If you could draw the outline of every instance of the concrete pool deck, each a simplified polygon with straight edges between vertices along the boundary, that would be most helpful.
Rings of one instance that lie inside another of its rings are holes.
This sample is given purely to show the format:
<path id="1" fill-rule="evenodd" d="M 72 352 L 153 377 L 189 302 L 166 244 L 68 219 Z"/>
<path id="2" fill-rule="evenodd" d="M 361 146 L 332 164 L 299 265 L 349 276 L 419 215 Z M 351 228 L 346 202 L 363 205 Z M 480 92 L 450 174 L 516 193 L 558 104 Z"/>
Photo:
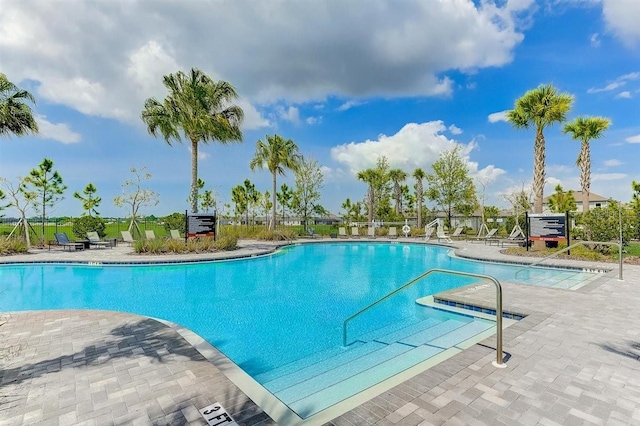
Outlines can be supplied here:
<path id="1" fill-rule="evenodd" d="M 474 346 L 331 420 L 328 425 L 441 425 L 525 425 L 640 424 L 640 274 L 640 266 L 624 265 L 624 281 L 618 281 L 617 265 L 554 260 L 553 264 L 593 269 L 606 268 L 614 270 L 575 291 L 523 285 L 503 282 L 505 310 L 529 315 L 505 330 L 504 343 L 508 369 L 495 369 L 491 363 L 495 357 L 495 336 Z M 197 410 L 218 401 L 242 425 L 267 425 L 276 423 L 174 328 L 153 319 L 119 312 L 68 310 L 60 311 L 17 312 L 1 314 L 0 339 L 0 425 L 41 424 L 59 425 L 148 424 L 206 424 Z M 96 249 L 74 252 L 54 250 L 0 258 L 0 262 L 128 262 L 185 260 L 186 256 L 133 256 L 129 247 L 118 246 L 112 249 Z M 473 286 L 440 295 L 447 300 L 491 306 L 496 298 L 491 286 Z M 488 260 L 525 260 L 499 254 L 499 247 L 456 241 L 459 255 Z M 273 243 L 245 242 L 234 255 L 255 255 L 275 249 Z M 224 255 L 194 255 L 195 261 Z M 417 242 L 400 238 L 396 242 Z"/>

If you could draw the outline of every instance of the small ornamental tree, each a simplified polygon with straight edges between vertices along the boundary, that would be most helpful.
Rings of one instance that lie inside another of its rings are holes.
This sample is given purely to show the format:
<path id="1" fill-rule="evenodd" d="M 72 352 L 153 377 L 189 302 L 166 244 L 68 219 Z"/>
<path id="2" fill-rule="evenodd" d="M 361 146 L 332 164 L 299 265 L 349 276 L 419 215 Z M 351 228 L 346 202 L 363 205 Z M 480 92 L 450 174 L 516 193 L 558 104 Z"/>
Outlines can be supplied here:
<path id="1" fill-rule="evenodd" d="M 83 214 L 84 215 L 92 216 L 94 214 L 99 217 L 99 213 L 96 209 L 99 205 L 102 200 L 101 197 L 96 197 L 97 189 L 91 182 L 84 189 L 82 195 L 78 192 L 74 192 L 73 197 L 82 201 L 82 206 L 85 211 Z"/>
<path id="2" fill-rule="evenodd" d="M 150 189 L 143 188 L 143 182 L 152 178 L 152 174 L 146 172 L 146 166 L 139 169 L 131 168 L 131 172 L 134 176 L 134 178 L 126 181 L 122 186 L 123 190 L 123 194 L 114 198 L 114 204 L 118 207 L 128 208 L 130 211 L 131 222 L 128 228 L 129 232 L 135 232 L 134 228 L 141 237 L 142 233 L 137 222 L 141 218 L 139 209 L 142 207 L 155 206 L 159 203 L 159 198 L 157 193 Z"/>
<path id="3" fill-rule="evenodd" d="M 597 207 L 582 214 L 582 224 L 586 235 L 590 236 L 591 240 L 604 242 L 619 241 L 620 233 L 620 219 L 622 219 L 622 228 L 623 244 L 625 245 L 633 238 L 635 233 L 633 212 L 628 209 L 619 210 L 619 204 L 611 199 L 606 207 Z M 600 248 L 596 248 L 604 252 L 610 250 L 606 247 Z"/>
<path id="4" fill-rule="evenodd" d="M 306 230 L 309 217 L 313 214 L 320 216 L 326 214 L 326 210 L 320 205 L 321 196 L 320 192 L 323 186 L 324 177 L 316 160 L 312 159 L 303 159 L 295 171 L 295 182 L 296 188 L 294 192 L 291 206 L 293 211 L 302 218 L 302 224 Z"/>
<path id="5" fill-rule="evenodd" d="M 101 239 L 106 236 L 105 229 L 105 225 L 104 220 L 98 217 L 88 216 L 83 216 L 74 221 L 72 229 L 73 232 L 76 237 L 82 239 L 87 239 L 87 232 L 97 232 Z"/>

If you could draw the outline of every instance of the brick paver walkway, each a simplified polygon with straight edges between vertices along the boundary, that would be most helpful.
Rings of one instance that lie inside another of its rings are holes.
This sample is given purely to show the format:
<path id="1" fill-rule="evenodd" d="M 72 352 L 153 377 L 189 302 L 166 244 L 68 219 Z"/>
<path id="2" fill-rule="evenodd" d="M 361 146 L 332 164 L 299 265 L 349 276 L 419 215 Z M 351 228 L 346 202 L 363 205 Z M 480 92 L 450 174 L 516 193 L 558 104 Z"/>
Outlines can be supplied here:
<path id="1" fill-rule="evenodd" d="M 640 425 L 640 266 L 625 266 L 623 283 L 617 280 L 617 270 L 575 291 L 504 283 L 504 309 L 529 314 L 526 318 L 505 330 L 504 343 L 508 369 L 493 368 L 495 337 L 490 338 L 449 359 L 331 421 L 335 425 L 584 425 Z M 0 329 L 0 425 L 39 424 L 64 425 L 205 424 L 197 410 L 216 401 L 221 403 L 240 424 L 254 425 L 273 424 L 271 419 L 172 328 L 152 319 L 122 313 L 98 311 L 44 311 L 3 314 Z M 90 261 L 133 259 L 127 248 L 117 248 L 74 253 L 43 253 L 26 255 L 26 260 L 37 261 L 59 259 Z M 495 297 L 491 286 L 478 286 L 444 294 L 448 299 L 492 306 Z M 460 242 L 461 254 L 500 261 L 499 248 Z M 245 245 L 243 253 L 255 253 L 270 249 L 269 244 Z M 11 256 L 0 261 L 25 260 Z M 588 267 L 615 266 L 594 264 Z"/>

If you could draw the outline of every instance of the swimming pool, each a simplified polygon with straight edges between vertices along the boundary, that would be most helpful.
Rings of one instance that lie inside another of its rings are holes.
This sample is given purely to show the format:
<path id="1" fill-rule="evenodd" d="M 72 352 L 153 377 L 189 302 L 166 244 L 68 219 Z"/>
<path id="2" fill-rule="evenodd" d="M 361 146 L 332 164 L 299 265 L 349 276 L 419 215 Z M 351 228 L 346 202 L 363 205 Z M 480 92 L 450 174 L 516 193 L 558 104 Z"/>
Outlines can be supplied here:
<path id="1" fill-rule="evenodd" d="M 0 267 L 0 311 L 55 309 L 100 309 L 130 312 L 168 320 L 189 328 L 219 349 L 235 363 L 297 412 L 302 417 L 307 417 L 335 403 L 335 396 L 311 408 L 299 401 L 302 390 L 317 394 L 306 383 L 290 382 L 300 372 L 327 381 L 335 378 L 335 372 L 321 371 L 310 360 L 321 357 L 337 360 L 347 357 L 342 346 L 342 323 L 345 318 L 432 267 L 491 275 L 503 280 L 511 280 L 521 267 L 468 261 L 448 256 L 448 248 L 424 245 L 338 242 L 287 247 L 274 255 L 233 261 L 184 264 L 117 266 L 72 265 L 68 264 L 8 265 Z M 438 275 L 430 277 L 359 318 L 349 326 L 350 354 L 359 354 L 361 364 L 375 347 L 396 356 L 404 356 L 408 347 L 417 347 L 427 355 L 439 353 L 460 342 L 444 342 L 442 335 L 429 335 L 429 345 L 416 344 L 418 330 L 442 328 L 444 323 L 452 325 L 451 331 L 464 328 L 483 332 L 493 327 L 490 322 L 416 306 L 415 299 L 471 283 L 471 278 Z M 547 279 L 563 277 L 560 281 L 575 278 L 580 271 L 536 270 L 537 281 L 544 281 L 540 274 L 548 274 Z M 408 330 L 417 331 L 410 335 L 399 335 Z"/>

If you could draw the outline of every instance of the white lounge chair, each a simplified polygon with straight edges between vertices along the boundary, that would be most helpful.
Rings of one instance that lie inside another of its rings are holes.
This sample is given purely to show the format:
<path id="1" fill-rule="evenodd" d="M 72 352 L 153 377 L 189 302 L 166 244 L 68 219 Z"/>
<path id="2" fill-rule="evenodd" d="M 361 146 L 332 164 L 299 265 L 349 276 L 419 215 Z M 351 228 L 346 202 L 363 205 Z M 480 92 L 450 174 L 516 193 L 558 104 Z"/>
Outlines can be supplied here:
<path id="1" fill-rule="evenodd" d="M 154 239 L 156 238 L 155 234 L 153 230 L 145 230 L 145 238 L 149 240 Z"/>
<path id="2" fill-rule="evenodd" d="M 375 238 L 375 228 L 371 226 L 369 226 L 367 232 L 367 237 L 370 238 Z"/>
<path id="3" fill-rule="evenodd" d="M 104 248 L 108 247 L 112 248 L 112 244 L 110 242 L 102 241 L 101 241 L 99 236 L 97 232 L 95 231 L 90 231 L 92 232 L 87 232 L 87 237 L 89 241 L 89 246 L 95 246 Z"/>
<path id="4" fill-rule="evenodd" d="M 348 236 L 346 232 L 346 228 L 344 227 L 339 227 L 338 232 L 338 237 L 341 238 L 347 238 Z"/>
<path id="5" fill-rule="evenodd" d="M 467 236 L 463 234 L 462 233 L 464 229 L 464 226 L 460 226 L 456 228 L 454 232 L 450 237 L 451 238 L 462 238 Z"/>
<path id="6" fill-rule="evenodd" d="M 389 227 L 388 236 L 390 238 L 398 238 L 397 230 L 396 227 Z"/>
<path id="7" fill-rule="evenodd" d="M 180 235 L 179 230 L 170 230 L 170 235 L 172 239 L 182 240 L 181 239 L 183 238 Z"/>
<path id="8" fill-rule="evenodd" d="M 437 230 L 437 238 L 438 242 L 442 242 L 451 243 L 453 242 L 449 236 L 445 234 L 444 230 L 440 227 L 438 227 Z"/>
<path id="9" fill-rule="evenodd" d="M 427 226 L 425 228 L 425 241 L 426 241 L 430 240 L 433 236 L 435 229 L 435 228 Z"/>
<path id="10" fill-rule="evenodd" d="M 486 245 L 486 241 L 490 240 L 495 239 L 495 235 L 498 229 L 496 228 L 494 228 L 490 230 L 489 231 L 486 235 L 482 236 L 477 236 L 475 239 L 475 241 L 484 241 Z"/>
<path id="11" fill-rule="evenodd" d="M 357 226 L 353 226 L 351 230 L 351 237 L 354 238 L 360 238 L 359 228 Z"/>

